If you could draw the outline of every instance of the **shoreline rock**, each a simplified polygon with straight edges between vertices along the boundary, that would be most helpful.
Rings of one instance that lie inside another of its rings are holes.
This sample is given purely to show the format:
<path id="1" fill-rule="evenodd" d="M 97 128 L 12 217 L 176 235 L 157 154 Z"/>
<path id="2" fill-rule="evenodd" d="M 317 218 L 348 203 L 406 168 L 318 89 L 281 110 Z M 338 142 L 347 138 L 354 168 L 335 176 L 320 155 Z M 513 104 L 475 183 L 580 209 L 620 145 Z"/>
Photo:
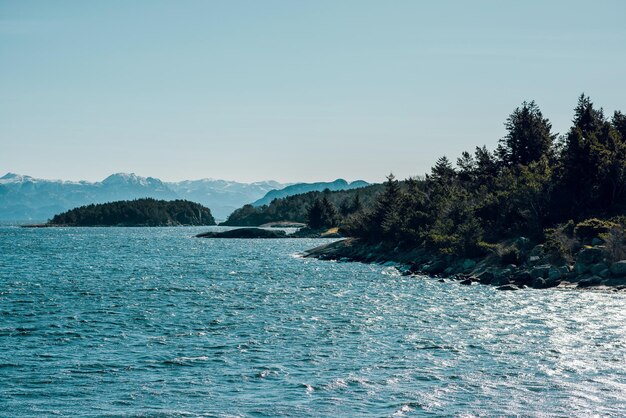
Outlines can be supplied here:
<path id="1" fill-rule="evenodd" d="M 239 228 L 220 232 L 208 232 L 195 235 L 198 238 L 226 238 L 249 239 L 261 238 L 266 239 L 287 238 L 285 231 L 279 230 L 272 230 L 257 228 Z"/>
<path id="2" fill-rule="evenodd" d="M 427 275 L 432 277 L 454 279 L 465 285 L 479 284 L 496 286 L 500 290 L 516 290 L 528 287 L 536 289 L 561 288 L 592 289 L 599 290 L 626 291 L 626 259 L 611 264 L 607 262 L 603 246 L 587 247 L 578 252 L 574 265 L 564 263 L 560 265 L 552 263 L 541 256 L 542 249 L 537 246 L 530 251 L 528 259 L 518 265 L 512 264 L 504 265 L 494 257 L 487 256 L 479 259 L 460 259 L 449 256 L 443 256 L 420 249 L 405 250 L 377 244 L 365 243 L 353 238 L 348 238 L 305 251 L 303 256 L 325 260 L 350 261 L 381 264 L 392 262 L 397 264 L 403 275 Z"/>
<path id="3" fill-rule="evenodd" d="M 256 227 L 244 227 L 220 232 L 215 232 L 211 231 L 199 234 L 194 237 L 201 238 L 227 238 L 250 239 L 260 238 L 264 239 L 273 238 L 290 238 L 294 239 L 305 238 L 341 238 L 342 236 L 332 229 L 330 230 L 315 230 L 307 228 L 303 228 L 291 234 L 287 234 L 285 231 L 274 228 L 267 229 Z"/>

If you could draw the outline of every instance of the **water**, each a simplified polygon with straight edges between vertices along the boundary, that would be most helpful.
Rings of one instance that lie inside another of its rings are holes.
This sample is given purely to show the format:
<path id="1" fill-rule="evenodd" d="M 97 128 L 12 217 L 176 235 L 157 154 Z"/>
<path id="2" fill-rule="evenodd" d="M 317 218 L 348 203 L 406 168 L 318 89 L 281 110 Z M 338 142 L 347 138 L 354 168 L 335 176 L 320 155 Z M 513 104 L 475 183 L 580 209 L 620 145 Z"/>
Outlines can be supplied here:
<path id="1" fill-rule="evenodd" d="M 555 290 L 497 291 L 490 286 L 464 286 L 425 278 L 401 277 L 393 267 L 309 260 L 294 255 L 328 240 L 206 240 L 191 237 L 207 228 L 93 228 L 34 229 L 0 228 L 0 416 L 198 416 L 421 416 L 530 415 L 553 416 L 626 415 L 626 296 L 619 294 Z"/>

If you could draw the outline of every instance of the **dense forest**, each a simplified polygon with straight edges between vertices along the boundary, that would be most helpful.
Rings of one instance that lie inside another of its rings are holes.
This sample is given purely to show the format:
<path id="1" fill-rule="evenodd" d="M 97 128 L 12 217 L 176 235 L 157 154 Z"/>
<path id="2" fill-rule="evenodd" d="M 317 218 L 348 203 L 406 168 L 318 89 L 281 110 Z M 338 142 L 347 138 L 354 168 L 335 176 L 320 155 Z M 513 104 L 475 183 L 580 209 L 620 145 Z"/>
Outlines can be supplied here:
<path id="1" fill-rule="evenodd" d="M 350 215 L 341 222 L 344 234 L 372 242 L 380 242 L 406 248 L 420 247 L 440 253 L 466 257 L 481 256 L 505 240 L 522 236 L 536 242 L 545 242 L 545 248 L 557 258 L 567 258 L 577 246 L 587 245 L 592 238 L 603 240 L 613 251 L 624 252 L 626 237 L 624 233 L 626 206 L 626 116 L 618 110 L 609 118 L 586 95 L 581 95 L 575 108 L 571 129 L 559 137 L 552 131 L 552 127 L 535 102 L 524 102 L 505 120 L 506 136 L 501 139 L 496 150 L 491 151 L 484 147 L 477 147 L 474 152 L 463 152 L 454 165 L 445 156 L 440 158 L 425 178 L 399 182 L 390 174 L 382 191 L 372 206 Z M 626 254 L 615 254 L 616 259 Z"/>
<path id="2" fill-rule="evenodd" d="M 441 157 L 424 177 L 399 181 L 391 174 L 385 183 L 351 191 L 307 193 L 273 201 L 270 205 L 257 208 L 247 205 L 231 214 L 225 225 L 256 225 L 276 221 L 306 222 L 313 229 L 339 226 L 342 234 L 373 243 L 381 243 L 400 248 L 421 248 L 438 253 L 461 257 L 478 257 L 503 248 L 502 242 L 522 237 L 536 243 L 542 243 L 555 259 L 565 260 L 593 239 L 602 240 L 617 259 L 626 255 L 626 116 L 618 110 L 608 118 L 587 96 L 581 95 L 574 110 L 572 125 L 567 132 L 559 136 L 553 132 L 551 124 L 534 101 L 523 103 L 511 113 L 505 122 L 506 133 L 495 150 L 479 147 L 472 152 L 463 152 L 454 165 L 446 156 Z M 503 257 L 515 262 L 516 254 L 509 254 Z"/>
<path id="3" fill-rule="evenodd" d="M 257 207 L 246 205 L 232 213 L 221 225 L 230 226 L 257 226 L 272 222 L 286 221 L 308 223 L 316 227 L 326 226 L 327 227 L 338 226 L 340 222 L 348 216 L 374 204 L 377 195 L 384 188 L 380 185 L 372 185 L 355 189 L 336 191 L 327 190 L 320 192 L 315 191 L 295 195 L 284 198 L 276 198 L 268 205 Z"/>
<path id="4" fill-rule="evenodd" d="M 76 208 L 54 216 L 49 222 L 50 225 L 86 226 L 162 226 L 215 225 L 215 221 L 209 209 L 199 204 L 184 200 L 165 201 L 148 198 L 134 200 L 113 202 L 102 204 L 92 204 Z"/>

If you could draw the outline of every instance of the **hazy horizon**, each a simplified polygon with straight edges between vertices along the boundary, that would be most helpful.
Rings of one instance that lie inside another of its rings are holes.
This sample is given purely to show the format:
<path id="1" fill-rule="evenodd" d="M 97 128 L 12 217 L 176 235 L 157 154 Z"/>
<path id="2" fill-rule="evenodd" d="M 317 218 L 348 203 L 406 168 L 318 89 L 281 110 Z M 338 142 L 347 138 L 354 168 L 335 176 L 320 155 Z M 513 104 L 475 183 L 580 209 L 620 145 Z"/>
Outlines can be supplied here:
<path id="1" fill-rule="evenodd" d="M 369 1 L 295 3 L 286 1 L 186 2 L 90 2 L 0 1 L 0 91 L 0 170 L 49 179 L 98 181 L 115 172 L 131 172 L 168 181 L 209 178 L 248 182 L 271 180 L 282 182 L 330 181 L 339 178 L 380 183 L 390 171 L 400 178 L 425 174 L 437 158 L 446 154 L 453 162 L 462 151 L 485 145 L 492 150 L 504 133 L 504 120 L 523 100 L 535 100 L 558 133 L 568 130 L 578 95 L 584 92 L 608 114 L 624 108 L 626 61 L 625 3 L 619 1 L 502 3 L 494 1 L 420 3 L 400 0 L 391 4 Z"/>
<path id="2" fill-rule="evenodd" d="M 248 181 L 242 181 L 225 178 L 204 177 L 200 178 L 179 178 L 172 179 L 161 177 L 157 175 L 144 175 L 143 173 L 129 172 L 119 172 L 111 173 L 100 178 L 71 178 L 45 177 L 35 176 L 28 173 L 19 173 L 12 171 L 0 171 L 0 178 L 9 174 L 13 174 L 32 177 L 36 179 L 55 181 L 64 181 L 77 182 L 84 181 L 93 183 L 96 182 L 101 182 L 111 175 L 122 174 L 137 175 L 135 176 L 146 178 L 155 178 L 167 183 L 175 183 L 185 181 L 198 181 L 202 180 L 221 181 L 241 183 L 247 184 L 273 181 L 278 183 L 285 184 L 307 183 L 330 182 L 342 179 L 350 183 L 363 180 L 358 178 L 352 179 L 343 177 L 327 178 L 323 178 L 313 181 L 281 181 L 273 179 L 263 179 Z M 381 183 L 385 180 L 384 179 L 374 182 L 368 182 L 371 183 Z"/>

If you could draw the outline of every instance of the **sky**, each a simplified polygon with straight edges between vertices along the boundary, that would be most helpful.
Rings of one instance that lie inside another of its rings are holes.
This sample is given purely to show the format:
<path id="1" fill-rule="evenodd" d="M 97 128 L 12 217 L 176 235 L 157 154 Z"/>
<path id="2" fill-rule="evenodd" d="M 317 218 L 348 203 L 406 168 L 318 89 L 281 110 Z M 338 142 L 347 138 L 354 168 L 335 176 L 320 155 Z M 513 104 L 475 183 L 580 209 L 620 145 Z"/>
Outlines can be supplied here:
<path id="1" fill-rule="evenodd" d="M 505 132 L 503 122 L 523 100 L 535 100 L 556 131 L 564 134 L 570 125 L 577 98 L 583 91 L 610 116 L 616 108 L 626 112 L 626 3 L 622 1 L 372 1 L 364 0 L 298 1 L 288 0 L 162 1 L 156 0 L 58 1 L 0 0 L 0 173 L 15 172 L 43 178 L 96 181 L 118 171 L 171 180 L 217 178 L 249 182 L 270 179 L 286 182 L 331 180 L 337 178 L 381 182 L 390 171 L 400 178 L 424 174 L 442 154 L 454 160 L 462 151 L 485 145 L 492 150 Z"/>

